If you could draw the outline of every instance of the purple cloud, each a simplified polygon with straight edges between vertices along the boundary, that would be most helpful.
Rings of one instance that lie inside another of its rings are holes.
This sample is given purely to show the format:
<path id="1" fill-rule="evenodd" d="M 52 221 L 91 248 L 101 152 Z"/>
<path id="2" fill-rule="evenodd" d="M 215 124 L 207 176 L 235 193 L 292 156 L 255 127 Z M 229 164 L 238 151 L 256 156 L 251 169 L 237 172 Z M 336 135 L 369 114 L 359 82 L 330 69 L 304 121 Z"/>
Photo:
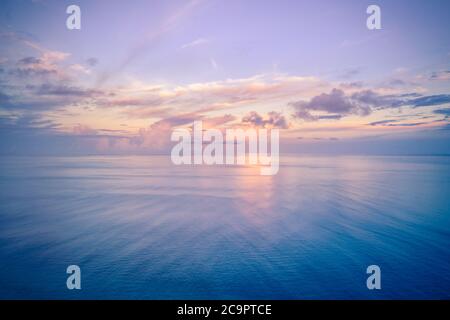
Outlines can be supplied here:
<path id="1" fill-rule="evenodd" d="M 252 111 L 247 115 L 242 118 L 242 123 L 248 124 L 259 127 L 268 127 L 285 129 L 288 128 L 288 124 L 284 116 L 280 113 L 272 111 L 267 114 L 267 117 L 264 118 L 256 112 Z"/>

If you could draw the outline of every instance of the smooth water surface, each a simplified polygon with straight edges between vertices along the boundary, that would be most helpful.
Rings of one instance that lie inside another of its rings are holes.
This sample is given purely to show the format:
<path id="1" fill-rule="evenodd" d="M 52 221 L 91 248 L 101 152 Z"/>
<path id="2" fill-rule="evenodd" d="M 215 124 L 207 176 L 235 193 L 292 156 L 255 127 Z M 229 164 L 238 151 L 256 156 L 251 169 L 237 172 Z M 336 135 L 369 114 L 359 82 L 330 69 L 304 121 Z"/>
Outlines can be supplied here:
<path id="1" fill-rule="evenodd" d="M 450 298 L 450 157 L 330 157 L 284 156 L 277 176 L 260 176 L 258 167 L 192 166 L 174 166 L 166 156 L 97 156 L 92 157 L 47 158 L 1 157 L 0 163 L 0 298 L 90 298 L 195 299 L 199 298 L 242 299 L 295 299 Z M 366 287 L 366 267 L 373 264 L 380 265 L 382 274 L 382 290 L 369 291 Z M 66 289 L 66 267 L 72 264 L 80 265 L 82 272 L 82 291 Z"/>

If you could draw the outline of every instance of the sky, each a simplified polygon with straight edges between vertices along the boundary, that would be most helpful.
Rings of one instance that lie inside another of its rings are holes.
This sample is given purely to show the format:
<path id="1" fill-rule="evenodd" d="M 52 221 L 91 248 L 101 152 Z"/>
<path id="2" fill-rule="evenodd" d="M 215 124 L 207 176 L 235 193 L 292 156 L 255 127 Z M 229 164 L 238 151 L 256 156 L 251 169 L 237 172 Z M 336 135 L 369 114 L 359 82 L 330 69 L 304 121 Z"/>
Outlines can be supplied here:
<path id="1" fill-rule="evenodd" d="M 450 1 L 331 1 L 188 0 L 184 1 L 104 0 L 75 1 L 47 0 L 1 0 L 0 8 L 0 154 L 27 155 L 140 154 L 166 154 L 171 147 L 170 134 L 175 128 L 191 126 L 193 121 L 202 120 L 207 128 L 278 128 L 281 136 L 281 152 L 349 154 L 450 154 Z M 368 30 L 366 7 L 376 3 L 381 9 L 381 30 Z M 81 8 L 81 30 L 68 30 L 66 8 L 73 3 Z"/>

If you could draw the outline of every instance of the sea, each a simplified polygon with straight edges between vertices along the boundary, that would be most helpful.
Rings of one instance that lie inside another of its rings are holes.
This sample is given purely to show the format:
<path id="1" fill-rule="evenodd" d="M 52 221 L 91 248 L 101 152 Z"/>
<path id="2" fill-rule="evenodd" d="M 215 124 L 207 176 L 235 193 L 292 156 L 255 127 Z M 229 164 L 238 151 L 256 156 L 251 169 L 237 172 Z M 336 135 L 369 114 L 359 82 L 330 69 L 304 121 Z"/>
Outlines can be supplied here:
<path id="1" fill-rule="evenodd" d="M 175 165 L 165 156 L 0 157 L 0 299 L 450 299 L 450 156 L 336 156 L 282 155 L 279 173 L 273 176 L 261 176 L 259 166 Z M 69 265 L 80 267 L 81 290 L 68 290 L 67 283 Z M 369 290 L 367 268 L 373 265 L 380 267 L 380 289 Z"/>

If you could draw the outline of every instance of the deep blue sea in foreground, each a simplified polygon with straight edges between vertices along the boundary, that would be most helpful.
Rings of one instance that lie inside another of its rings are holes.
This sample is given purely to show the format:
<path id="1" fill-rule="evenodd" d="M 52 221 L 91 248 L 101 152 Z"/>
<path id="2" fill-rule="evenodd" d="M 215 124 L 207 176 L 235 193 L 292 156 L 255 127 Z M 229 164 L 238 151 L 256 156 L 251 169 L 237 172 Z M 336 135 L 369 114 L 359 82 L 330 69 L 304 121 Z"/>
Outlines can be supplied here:
<path id="1" fill-rule="evenodd" d="M 0 157 L 0 298 L 66 299 L 300 299 L 415 299 L 450 298 L 450 157 L 430 157 L 284 156 L 277 176 L 260 176 L 258 167 L 174 166 L 166 156 L 94 156 L 40 158 Z M 66 267 L 72 264 L 80 265 L 82 274 L 81 291 L 66 289 Z M 366 268 L 373 263 L 381 267 L 381 290 L 368 290 Z"/>

